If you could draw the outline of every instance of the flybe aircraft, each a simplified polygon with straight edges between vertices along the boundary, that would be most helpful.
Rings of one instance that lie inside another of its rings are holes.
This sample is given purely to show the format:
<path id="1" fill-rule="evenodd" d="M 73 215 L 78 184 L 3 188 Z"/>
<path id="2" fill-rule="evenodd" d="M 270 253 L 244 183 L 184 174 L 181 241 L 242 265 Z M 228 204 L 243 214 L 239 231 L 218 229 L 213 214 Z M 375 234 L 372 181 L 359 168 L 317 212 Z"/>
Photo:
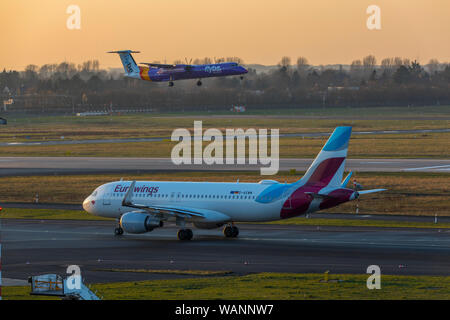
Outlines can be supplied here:
<path id="1" fill-rule="evenodd" d="M 242 80 L 242 75 L 248 72 L 245 68 L 239 65 L 235 62 L 193 65 L 189 64 L 169 64 L 147 63 L 139 63 L 145 66 L 138 66 L 133 58 L 132 53 L 140 53 L 137 51 L 123 50 L 121 51 L 111 51 L 107 53 L 115 53 L 119 54 L 121 60 L 125 71 L 125 76 L 132 78 L 158 82 L 168 82 L 171 87 L 174 85 L 174 81 L 186 79 L 198 79 L 197 83 L 198 87 L 202 85 L 201 79 L 211 77 L 219 77 L 235 75 L 240 75 Z"/>
<path id="2" fill-rule="evenodd" d="M 103 184 L 84 200 L 83 207 L 86 211 L 94 215 L 117 218 L 119 223 L 115 230 L 115 235 L 120 235 L 124 232 L 138 234 L 152 231 L 163 226 L 165 221 L 175 221 L 180 228 L 177 235 L 179 240 L 191 240 L 194 232 L 186 226 L 191 223 L 197 228 L 212 229 L 224 226 L 223 232 L 226 237 L 237 237 L 239 232 L 236 222 L 259 222 L 286 219 L 329 208 L 356 199 L 361 195 L 387 190 L 377 189 L 358 191 L 346 187 L 350 179 L 351 173 L 342 181 L 352 127 L 337 127 L 303 177 L 294 183 L 282 183 L 272 180 L 263 180 L 258 183 L 165 182 L 155 181 L 119 181 Z"/>

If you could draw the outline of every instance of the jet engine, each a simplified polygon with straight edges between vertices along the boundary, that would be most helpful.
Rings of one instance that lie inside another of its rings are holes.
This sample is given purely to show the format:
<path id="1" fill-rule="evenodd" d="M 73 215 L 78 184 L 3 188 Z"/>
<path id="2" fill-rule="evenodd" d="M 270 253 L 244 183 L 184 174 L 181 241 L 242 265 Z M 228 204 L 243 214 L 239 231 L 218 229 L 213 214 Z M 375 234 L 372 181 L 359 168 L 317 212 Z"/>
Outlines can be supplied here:
<path id="1" fill-rule="evenodd" d="M 121 216 L 120 221 L 120 226 L 128 233 L 132 233 L 136 234 L 148 232 L 152 231 L 155 228 L 163 226 L 163 222 L 160 219 L 143 212 L 127 212 Z"/>
<path id="2" fill-rule="evenodd" d="M 224 225 L 224 223 L 210 222 L 193 222 L 194 226 L 199 229 L 213 229 L 218 228 Z"/>

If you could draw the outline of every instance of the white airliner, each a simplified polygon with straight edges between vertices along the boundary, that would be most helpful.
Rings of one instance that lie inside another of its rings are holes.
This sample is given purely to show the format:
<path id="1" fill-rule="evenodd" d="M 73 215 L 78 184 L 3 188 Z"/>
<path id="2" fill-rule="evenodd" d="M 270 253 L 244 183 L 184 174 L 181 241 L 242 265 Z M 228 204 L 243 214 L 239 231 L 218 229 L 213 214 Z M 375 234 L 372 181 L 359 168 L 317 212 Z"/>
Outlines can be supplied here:
<path id="1" fill-rule="evenodd" d="M 382 191 L 387 189 L 378 189 L 359 191 L 347 188 L 351 173 L 342 182 L 351 131 L 352 127 L 337 127 L 303 177 L 296 182 L 288 184 L 270 180 L 263 180 L 258 183 L 167 182 L 153 181 L 119 181 L 103 184 L 84 200 L 83 207 L 87 212 L 99 216 L 117 218 L 119 223 L 115 230 L 116 236 L 124 233 L 144 233 L 163 226 L 165 221 L 175 221 L 180 228 L 177 235 L 179 240 L 190 240 L 193 236 L 192 230 L 185 227 L 187 223 L 192 223 L 195 227 L 207 229 L 218 228 L 225 225 L 223 232 L 226 237 L 237 237 L 239 231 L 234 222 L 256 222 L 271 221 L 290 218 L 332 207 L 351 200 L 357 199 L 359 195 Z"/>

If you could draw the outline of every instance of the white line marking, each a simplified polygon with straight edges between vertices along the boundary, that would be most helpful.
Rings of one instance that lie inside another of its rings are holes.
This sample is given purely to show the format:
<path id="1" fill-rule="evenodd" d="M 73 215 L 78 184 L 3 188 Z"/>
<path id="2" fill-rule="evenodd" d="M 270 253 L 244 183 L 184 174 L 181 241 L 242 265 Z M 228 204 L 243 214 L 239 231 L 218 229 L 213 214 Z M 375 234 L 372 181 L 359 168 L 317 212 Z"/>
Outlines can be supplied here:
<path id="1" fill-rule="evenodd" d="M 410 171 L 421 170 L 432 169 L 445 168 L 449 168 L 450 166 L 450 165 L 443 165 L 439 166 L 435 166 L 425 167 L 414 168 L 410 168 L 402 169 L 405 171 Z"/>

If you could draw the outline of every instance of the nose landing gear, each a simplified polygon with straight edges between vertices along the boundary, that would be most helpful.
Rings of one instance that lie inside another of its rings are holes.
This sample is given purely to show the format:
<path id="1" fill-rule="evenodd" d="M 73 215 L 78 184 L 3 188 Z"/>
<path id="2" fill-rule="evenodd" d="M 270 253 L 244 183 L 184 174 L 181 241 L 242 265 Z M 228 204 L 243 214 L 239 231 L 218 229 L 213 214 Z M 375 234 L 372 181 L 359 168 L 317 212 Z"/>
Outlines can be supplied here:
<path id="1" fill-rule="evenodd" d="M 169 82 L 169 87 L 173 87 L 174 86 L 174 82 L 172 81 Z"/>
<path id="2" fill-rule="evenodd" d="M 201 80 L 198 80 L 197 82 L 197 86 L 201 86 L 202 84 Z"/>
<path id="3" fill-rule="evenodd" d="M 180 229 L 177 234 L 178 239 L 183 241 L 184 240 L 191 240 L 193 236 L 193 233 L 191 229 Z"/>
<path id="4" fill-rule="evenodd" d="M 120 227 L 116 227 L 114 231 L 114 234 L 118 236 L 123 235 L 124 229 L 119 226 Z"/>

